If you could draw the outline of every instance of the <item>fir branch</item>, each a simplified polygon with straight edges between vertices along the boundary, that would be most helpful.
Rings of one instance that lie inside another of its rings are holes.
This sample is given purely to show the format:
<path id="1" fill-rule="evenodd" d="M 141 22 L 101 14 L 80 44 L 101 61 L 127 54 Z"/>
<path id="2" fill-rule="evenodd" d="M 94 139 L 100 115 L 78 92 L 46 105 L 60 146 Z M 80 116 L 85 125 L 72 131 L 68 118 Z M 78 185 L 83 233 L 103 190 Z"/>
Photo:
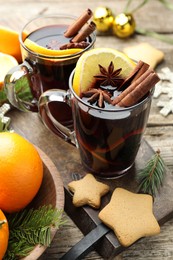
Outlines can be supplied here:
<path id="1" fill-rule="evenodd" d="M 12 260 L 17 259 L 21 257 L 27 256 L 34 247 L 39 244 L 45 246 L 49 246 L 51 241 L 51 227 L 60 228 L 58 227 L 62 226 L 65 222 L 62 217 L 62 211 L 54 208 L 51 206 L 44 206 L 37 209 L 25 209 L 17 213 L 7 215 L 7 218 L 9 226 L 10 233 L 8 247 L 7 251 L 5 255 L 4 260 Z"/>
<path id="2" fill-rule="evenodd" d="M 173 38 L 168 36 L 164 34 L 162 34 L 148 30 L 141 28 L 136 28 L 135 31 L 137 33 L 143 35 L 149 36 L 159 40 L 165 42 L 169 44 L 173 44 Z"/>
<path id="3" fill-rule="evenodd" d="M 173 10 L 173 4 L 165 0 L 157 0 L 160 2 L 168 9 Z"/>
<path id="4" fill-rule="evenodd" d="M 156 196 L 156 192 L 158 192 L 163 183 L 165 172 L 165 165 L 163 160 L 160 155 L 160 151 L 158 150 L 152 157 L 148 162 L 145 168 L 141 171 L 137 177 L 139 184 L 139 192 L 141 192 L 149 194 L 153 196 Z"/>
<path id="5" fill-rule="evenodd" d="M 130 13 L 132 14 L 138 10 L 148 2 L 150 1 L 148 0 L 144 0 L 139 3 L 134 9 L 130 11 L 129 9 L 131 4 L 133 1 L 134 0 L 128 0 L 126 5 L 124 9 L 124 13 Z M 166 0 L 157 0 L 162 4 L 163 4 L 165 8 L 172 10 L 173 10 L 173 4 Z"/>
<path id="6" fill-rule="evenodd" d="M 131 13 L 132 14 L 138 10 L 148 2 L 150 0 L 144 0 L 137 6 L 133 9 L 134 10 L 129 11 L 130 4 L 131 4 L 133 0 L 128 0 L 128 1 L 125 7 L 124 12 L 125 13 Z"/>

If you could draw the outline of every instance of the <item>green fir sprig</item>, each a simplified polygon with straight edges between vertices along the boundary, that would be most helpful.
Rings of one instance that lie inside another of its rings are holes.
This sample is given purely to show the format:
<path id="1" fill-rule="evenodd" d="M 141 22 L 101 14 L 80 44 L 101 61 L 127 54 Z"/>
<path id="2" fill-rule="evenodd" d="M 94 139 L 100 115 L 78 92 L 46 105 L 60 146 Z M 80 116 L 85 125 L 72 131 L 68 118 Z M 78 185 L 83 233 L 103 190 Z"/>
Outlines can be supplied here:
<path id="1" fill-rule="evenodd" d="M 132 4 L 133 0 L 127 0 L 127 2 L 124 9 L 125 14 L 126 13 L 130 12 L 128 13 L 133 13 L 140 9 L 142 7 L 150 1 L 151 0 L 141 0 L 137 2 L 137 6 L 133 9 L 130 9 L 130 5 Z M 164 7 L 170 10 L 173 10 L 173 4 L 171 3 L 167 0 L 158 0 L 160 3 L 164 5 Z"/>
<path id="2" fill-rule="evenodd" d="M 147 30 L 143 28 L 136 28 L 135 31 L 138 35 L 139 34 L 147 36 L 152 37 L 161 41 L 169 44 L 173 44 L 173 39 L 170 37 L 164 34 L 158 33 L 153 31 Z M 133 1 L 134 0 L 127 0 L 127 2 L 125 6 L 124 11 L 125 13 L 129 13 L 133 14 L 141 8 L 146 4 L 150 1 L 148 0 L 139 0 L 141 1 L 137 2 L 137 6 L 132 9 L 130 7 Z M 158 0 L 164 7 L 172 11 L 173 11 L 173 5 L 170 1 L 166 0 Z"/>
<path id="3" fill-rule="evenodd" d="M 7 218 L 9 226 L 10 233 L 9 237 L 9 241 L 7 251 L 5 255 L 4 260 L 11 260 L 18 259 L 22 257 L 26 256 L 33 250 L 36 245 L 49 246 L 51 241 L 51 227 L 59 228 L 61 226 L 65 223 L 65 221 L 62 216 L 63 212 L 49 205 L 50 206 L 43 206 L 37 209 L 25 209 L 17 213 L 7 215 Z"/>
<path id="4" fill-rule="evenodd" d="M 164 34 L 162 34 L 148 30 L 140 28 L 136 28 L 136 33 L 143 35 L 150 36 L 154 38 L 169 44 L 173 44 L 173 38 L 170 37 Z"/>
<path id="5" fill-rule="evenodd" d="M 130 4 L 131 4 L 133 0 L 128 0 L 126 5 L 124 9 L 125 14 L 126 13 L 131 12 L 129 13 L 134 13 L 135 12 L 147 3 L 149 0 L 145 0 L 138 2 L 138 4 L 133 10 L 129 10 L 130 6 Z"/>
<path id="6" fill-rule="evenodd" d="M 166 0 L 157 0 L 164 5 L 167 9 L 173 10 L 173 4 Z"/>
<path id="7" fill-rule="evenodd" d="M 163 160 L 160 155 L 160 150 L 158 150 L 147 163 L 145 168 L 139 173 L 137 177 L 139 184 L 139 192 L 146 193 L 151 195 L 154 197 L 155 197 L 160 188 L 163 184 L 163 182 L 166 170 L 165 169 L 165 165 Z"/>

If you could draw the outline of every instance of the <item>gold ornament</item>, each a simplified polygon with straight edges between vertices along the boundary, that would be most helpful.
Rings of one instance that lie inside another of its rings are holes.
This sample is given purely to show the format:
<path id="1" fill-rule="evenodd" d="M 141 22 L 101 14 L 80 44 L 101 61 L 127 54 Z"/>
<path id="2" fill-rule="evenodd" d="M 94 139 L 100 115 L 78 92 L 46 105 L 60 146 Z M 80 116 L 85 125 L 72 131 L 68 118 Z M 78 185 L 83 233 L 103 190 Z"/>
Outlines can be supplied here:
<path id="1" fill-rule="evenodd" d="M 132 15 L 133 14 L 121 13 L 116 16 L 115 17 L 112 28 L 113 29 L 113 33 L 120 38 L 126 38 L 134 34 L 136 26 L 135 20 L 134 19 Z"/>
<path id="2" fill-rule="evenodd" d="M 114 16 L 110 8 L 106 7 L 98 7 L 94 12 L 93 20 L 95 23 L 97 27 L 97 30 L 100 32 L 105 32 L 109 30 L 112 26 L 114 20 Z"/>

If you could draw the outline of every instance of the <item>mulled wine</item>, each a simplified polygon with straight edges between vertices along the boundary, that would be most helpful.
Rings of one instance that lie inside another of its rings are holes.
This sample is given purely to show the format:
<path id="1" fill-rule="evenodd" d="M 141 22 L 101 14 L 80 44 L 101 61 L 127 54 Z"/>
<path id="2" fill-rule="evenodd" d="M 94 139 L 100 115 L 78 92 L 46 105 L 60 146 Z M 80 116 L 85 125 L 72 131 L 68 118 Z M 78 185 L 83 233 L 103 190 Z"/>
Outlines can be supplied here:
<path id="1" fill-rule="evenodd" d="M 70 74 L 75 67 L 77 61 L 79 57 L 79 54 L 75 57 L 64 57 L 48 58 L 40 57 L 42 58 L 33 59 L 33 55 L 28 52 L 24 58 L 34 67 L 34 73 L 32 77 L 32 86 L 31 90 L 37 101 L 42 93 L 49 89 L 59 89 L 68 90 L 68 81 Z M 28 38 L 37 44 L 46 48 L 58 49 L 65 44 L 69 43 L 70 39 L 65 37 L 64 33 L 67 29 L 68 26 L 63 24 L 59 25 L 51 25 L 40 28 L 34 31 L 26 37 Z M 67 105 L 63 103 L 49 102 L 49 108 L 53 117 L 59 120 L 64 125 L 73 128 L 71 108 Z M 92 41 L 90 37 L 85 40 L 90 43 Z"/>
<path id="2" fill-rule="evenodd" d="M 82 163 L 88 172 L 90 172 L 100 177 L 115 178 L 122 176 L 129 171 L 135 161 L 147 123 L 152 99 L 153 88 L 159 80 L 158 75 L 145 63 L 141 61 L 136 64 L 129 62 L 128 57 L 121 55 L 113 49 L 103 48 L 98 48 L 83 54 L 78 61 L 75 69 L 71 74 L 69 80 L 69 91 L 52 90 L 44 92 L 41 97 L 39 104 L 46 113 L 46 104 L 53 100 L 59 102 L 60 99 L 71 106 L 73 114 L 74 131 L 70 131 L 67 127 L 65 129 L 58 120 L 53 122 L 56 126 L 64 134 L 64 140 L 76 145 L 79 149 Z M 115 56 L 118 62 L 124 67 L 122 69 L 115 61 Z M 109 55 L 109 60 L 106 59 Z"/>
<path id="3" fill-rule="evenodd" d="M 40 111 L 38 103 L 41 95 L 47 90 L 54 89 L 68 90 L 68 81 L 70 74 L 76 65 L 77 61 L 82 54 L 93 47 L 95 40 L 95 24 L 87 21 L 92 17 L 92 11 L 88 9 L 78 18 L 67 15 L 48 15 L 36 17 L 25 25 L 20 35 L 20 41 L 23 63 L 9 71 L 6 77 L 5 84 L 8 98 L 11 104 L 21 110 L 24 111 L 40 112 L 41 117 L 43 116 L 48 123 L 52 131 L 59 135 L 62 135 L 52 122 L 52 118 L 55 120 L 59 120 L 63 125 L 73 129 L 72 114 L 71 109 L 68 105 L 61 102 L 58 104 L 53 101 L 48 103 L 45 111 L 49 110 L 51 120 L 48 114 L 44 111 Z"/>
<path id="4" fill-rule="evenodd" d="M 108 105 L 104 108 L 100 109 L 94 105 L 87 110 L 85 106 L 89 106 L 85 98 L 84 101 L 87 105 L 80 105 L 79 102 L 74 102 L 75 112 L 74 124 L 81 158 L 83 164 L 87 170 L 97 175 L 104 177 L 119 177 L 133 165 L 136 156 L 141 143 L 141 140 L 144 132 L 150 109 L 151 97 L 149 96 L 135 107 L 124 109 Z"/>
<path id="5" fill-rule="evenodd" d="M 152 93 L 151 89 L 159 80 L 158 75 L 145 63 L 140 60 L 125 79 L 121 74 L 122 68 L 116 68 L 112 60 L 106 68 L 99 63 L 104 61 L 98 58 L 97 59 L 99 70 L 94 76 L 88 69 L 89 84 L 85 86 L 86 80 L 83 76 L 83 82 L 79 81 L 74 73 L 74 81 L 72 93 L 79 98 L 73 98 L 73 110 L 75 111 L 74 124 L 77 139 L 82 162 L 86 169 L 95 174 L 104 177 L 118 177 L 122 175 L 130 169 L 134 163 L 138 152 L 148 119 L 150 109 Z M 75 92 L 77 79 L 79 83 L 79 91 Z M 102 58 L 104 49 L 102 52 L 98 52 Z"/>

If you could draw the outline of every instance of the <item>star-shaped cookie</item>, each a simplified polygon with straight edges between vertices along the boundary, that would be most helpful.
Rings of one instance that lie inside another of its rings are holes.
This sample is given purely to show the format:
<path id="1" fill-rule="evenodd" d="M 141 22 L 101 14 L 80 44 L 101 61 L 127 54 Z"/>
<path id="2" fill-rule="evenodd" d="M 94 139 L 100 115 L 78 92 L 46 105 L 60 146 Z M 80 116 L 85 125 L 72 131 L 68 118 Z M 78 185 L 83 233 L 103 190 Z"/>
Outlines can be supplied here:
<path id="1" fill-rule="evenodd" d="M 116 188 L 113 193 L 110 202 L 99 212 L 99 217 L 103 223 L 104 223 L 113 230 L 119 241 L 122 245 L 126 247 L 131 245 L 137 240 L 142 237 L 154 235 L 160 233 L 160 227 L 154 215 L 152 210 L 153 202 L 152 196 L 145 194 L 139 194 L 133 193 L 122 188 Z"/>
<path id="2" fill-rule="evenodd" d="M 84 205 L 88 205 L 94 208 L 99 208 L 101 203 L 101 197 L 106 194 L 109 190 L 109 186 L 96 180 L 94 176 L 93 175 L 88 173 L 85 177 L 79 180 L 70 182 L 68 185 L 69 190 L 73 192 L 74 193 L 73 198 L 73 204 L 77 207 L 83 206 Z"/>

